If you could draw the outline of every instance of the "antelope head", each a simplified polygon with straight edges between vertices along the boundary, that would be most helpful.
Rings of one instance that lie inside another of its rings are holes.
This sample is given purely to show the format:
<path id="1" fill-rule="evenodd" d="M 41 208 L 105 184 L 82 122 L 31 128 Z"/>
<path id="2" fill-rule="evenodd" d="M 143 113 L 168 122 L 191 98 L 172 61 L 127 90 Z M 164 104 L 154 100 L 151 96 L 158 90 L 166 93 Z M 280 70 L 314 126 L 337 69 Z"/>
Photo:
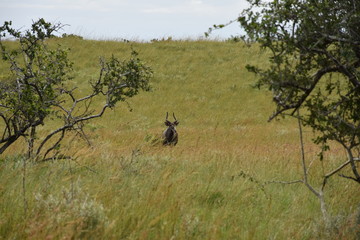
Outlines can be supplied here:
<path id="1" fill-rule="evenodd" d="M 164 122 L 167 127 L 163 134 L 163 145 L 171 145 L 175 146 L 177 144 L 178 140 L 178 134 L 176 130 L 176 127 L 179 123 L 176 118 L 174 112 L 173 114 L 174 122 L 169 121 L 168 118 L 168 111 L 166 114 L 166 118 L 165 122 Z"/>

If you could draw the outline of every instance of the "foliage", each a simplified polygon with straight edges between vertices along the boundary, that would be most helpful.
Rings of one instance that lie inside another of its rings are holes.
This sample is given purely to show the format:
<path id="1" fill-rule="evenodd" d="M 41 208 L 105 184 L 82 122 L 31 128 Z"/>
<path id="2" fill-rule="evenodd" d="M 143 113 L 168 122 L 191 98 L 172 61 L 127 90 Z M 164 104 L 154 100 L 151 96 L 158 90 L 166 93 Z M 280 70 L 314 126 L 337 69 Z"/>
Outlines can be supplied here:
<path id="1" fill-rule="evenodd" d="M 48 154 L 52 153 L 51 159 L 58 156 L 60 144 L 64 137 L 66 132 L 73 131 L 86 138 L 83 128 L 84 122 L 96 118 L 101 117 L 106 109 L 115 107 L 116 103 L 135 96 L 141 90 L 149 91 L 149 80 L 152 75 L 151 69 L 142 63 L 135 51 L 132 52 L 132 58 L 128 61 L 121 61 L 113 56 L 108 60 L 100 59 L 101 68 L 98 79 L 91 82 L 91 92 L 87 95 L 80 98 L 76 96 L 76 87 L 70 85 L 68 80 L 72 79 L 71 75 L 73 64 L 68 57 L 68 49 L 63 49 L 60 45 L 55 49 L 50 48 L 45 41 L 51 37 L 63 26 L 59 24 L 52 24 L 47 22 L 42 18 L 32 24 L 31 28 L 23 33 L 10 27 L 12 22 L 5 22 L 0 29 L 0 44 L 2 60 L 9 65 L 9 72 L 0 83 L 0 116 L 4 124 L 2 136 L 0 140 L 0 154 L 4 152 L 9 146 L 22 137 L 28 142 L 28 157 L 36 157 L 46 161 Z M 38 127 L 44 124 L 50 117 L 62 120 L 62 125 L 41 139 L 36 135 Z M 95 109 L 92 108 L 92 99 L 98 96 L 103 96 L 105 102 L 98 112 L 94 113 Z M 15 49 L 8 48 L 6 37 L 12 37 L 18 40 L 19 46 Z M 35 151 L 34 140 L 40 140 Z M 46 143 L 49 147 L 44 150 Z"/>
<path id="2" fill-rule="evenodd" d="M 259 42 L 262 48 L 269 50 L 269 67 L 248 65 L 246 69 L 258 75 L 257 87 L 266 87 L 273 93 L 273 99 L 277 107 L 270 120 L 280 115 L 289 115 L 294 116 L 299 109 L 305 109 L 300 117 L 303 124 L 310 126 L 319 134 L 314 143 L 323 144 L 323 150 L 329 150 L 328 141 L 333 140 L 339 143 L 346 149 L 349 156 L 349 160 L 346 165 L 350 165 L 354 176 L 345 176 L 360 183 L 360 174 L 355 162 L 357 158 L 353 155 L 358 154 L 358 148 L 360 144 L 360 70 L 360 3 L 354 0 L 346 1 L 331 0 L 313 1 L 295 1 L 291 0 L 257 1 L 248 0 L 252 7 L 245 10 L 237 20 L 245 30 L 247 35 L 241 37 L 246 40 Z M 226 25 L 214 26 L 220 28 Z"/>

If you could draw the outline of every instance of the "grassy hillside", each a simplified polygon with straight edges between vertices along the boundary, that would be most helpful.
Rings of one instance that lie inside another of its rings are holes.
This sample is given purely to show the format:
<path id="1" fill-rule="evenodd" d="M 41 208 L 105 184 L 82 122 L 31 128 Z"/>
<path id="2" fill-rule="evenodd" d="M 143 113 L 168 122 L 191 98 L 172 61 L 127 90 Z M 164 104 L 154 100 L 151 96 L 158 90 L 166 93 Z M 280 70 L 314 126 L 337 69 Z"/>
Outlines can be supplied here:
<path id="1" fill-rule="evenodd" d="M 118 105 L 114 111 L 108 111 L 102 119 L 87 124 L 86 128 L 92 143 L 91 148 L 82 140 L 69 138 L 66 143 L 67 153 L 73 155 L 76 160 L 63 160 L 41 164 L 28 164 L 26 172 L 26 194 L 24 198 L 22 184 L 23 168 L 20 154 L 23 149 L 20 145 L 13 146 L 0 160 L 0 239 L 20 238 L 39 239 L 79 238 L 108 239 L 330 239 L 356 239 L 356 215 L 359 211 L 360 194 L 358 185 L 348 180 L 336 177 L 329 181 L 326 191 L 326 201 L 336 222 L 337 229 L 327 233 L 323 226 L 319 204 L 314 196 L 302 185 L 263 184 L 272 180 L 295 180 L 301 178 L 299 138 L 296 122 L 289 120 L 266 122 L 274 107 L 268 92 L 251 88 L 255 78 L 243 68 L 250 63 L 266 64 L 266 59 L 256 47 L 247 48 L 242 43 L 195 41 L 164 41 L 149 43 L 128 43 L 105 41 L 88 41 L 71 38 L 52 40 L 51 44 L 60 44 L 71 49 L 70 59 L 75 63 L 74 84 L 79 87 L 78 93 L 86 92 L 86 82 L 98 76 L 100 56 L 128 58 L 132 48 L 138 51 L 141 57 L 154 71 L 151 92 L 142 93 L 128 101 L 132 111 L 127 104 Z M 164 147 L 155 142 L 164 130 L 165 112 L 175 113 L 180 123 L 178 127 L 179 141 L 177 147 Z M 312 161 L 311 180 L 315 185 L 328 167 L 316 158 L 317 149 L 311 142 L 314 133 L 305 128 L 307 162 Z M 334 146 L 324 161 L 335 167 L 345 158 L 345 153 Z M 51 122 L 42 132 L 48 131 L 53 126 Z M 24 214 L 24 199 L 27 204 L 27 215 Z"/>

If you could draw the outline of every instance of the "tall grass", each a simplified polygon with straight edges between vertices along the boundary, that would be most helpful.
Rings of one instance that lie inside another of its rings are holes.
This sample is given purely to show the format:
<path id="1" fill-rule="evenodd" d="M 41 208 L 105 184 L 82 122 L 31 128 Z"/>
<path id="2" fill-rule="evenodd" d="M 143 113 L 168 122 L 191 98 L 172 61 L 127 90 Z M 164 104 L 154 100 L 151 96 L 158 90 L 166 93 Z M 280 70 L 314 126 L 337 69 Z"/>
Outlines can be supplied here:
<path id="1" fill-rule="evenodd" d="M 326 189 L 326 200 L 332 215 L 337 221 L 337 228 L 330 232 L 323 228 L 319 204 L 314 196 L 302 185 L 264 184 L 272 180 L 293 180 L 301 178 L 300 152 L 296 122 L 289 120 L 266 122 L 273 109 L 268 92 L 251 88 L 255 80 L 244 68 L 247 63 L 266 65 L 266 59 L 256 47 L 249 48 L 239 43 L 203 41 L 162 41 L 150 43 L 132 43 L 82 40 L 74 38 L 53 39 L 51 44 L 60 44 L 71 49 L 70 57 L 75 63 L 74 80 L 79 94 L 86 89 L 86 82 L 97 77 L 99 67 L 98 60 L 100 56 L 128 58 L 132 48 L 138 51 L 142 59 L 153 68 L 155 74 L 152 83 L 152 91 L 139 95 L 110 111 L 100 120 L 89 122 L 86 128 L 92 143 L 91 148 L 84 142 L 70 139 L 65 144 L 67 153 L 74 156 L 74 160 L 63 160 L 41 164 L 28 163 L 26 179 L 27 216 L 23 210 L 21 144 L 12 147 L 0 161 L 0 238 L 57 239 L 61 238 L 124 239 L 336 239 L 355 239 L 358 223 L 357 217 L 360 198 L 357 185 L 343 178 L 332 178 Z M 164 128 L 165 112 L 175 112 L 180 123 L 178 127 L 179 141 L 177 147 L 163 147 L 156 142 Z M 312 161 L 311 180 L 315 185 L 328 166 L 317 160 L 316 154 L 318 150 L 311 142 L 314 133 L 305 128 L 307 162 Z M 332 152 L 327 154 L 324 162 L 337 166 L 345 156 L 334 144 Z M 50 123 L 40 131 L 47 132 L 54 124 Z"/>

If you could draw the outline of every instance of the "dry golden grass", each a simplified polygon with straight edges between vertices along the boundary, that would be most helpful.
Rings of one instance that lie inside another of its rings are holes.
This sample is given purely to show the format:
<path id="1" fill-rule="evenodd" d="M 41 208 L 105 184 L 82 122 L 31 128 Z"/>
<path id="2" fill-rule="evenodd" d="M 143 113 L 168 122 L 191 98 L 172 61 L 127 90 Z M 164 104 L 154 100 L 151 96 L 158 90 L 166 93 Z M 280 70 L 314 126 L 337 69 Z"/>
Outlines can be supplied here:
<path id="1" fill-rule="evenodd" d="M 154 69 L 153 92 L 142 93 L 129 101 L 132 111 L 124 104 L 117 106 L 115 110 L 107 112 L 103 118 L 87 124 L 86 129 L 92 144 L 91 148 L 82 140 L 69 138 L 64 144 L 66 153 L 74 156 L 76 160 L 68 160 L 28 165 L 26 175 L 26 199 L 29 212 L 24 216 L 24 200 L 22 192 L 22 161 L 19 155 L 23 149 L 20 144 L 13 146 L 0 161 L 0 238 L 59 239 L 87 238 L 98 239 L 319 239 L 356 238 L 356 214 L 360 199 L 357 185 L 345 179 L 336 177 L 329 181 L 326 191 L 326 200 L 332 215 L 337 219 L 337 229 L 329 233 L 323 228 L 319 204 L 314 196 L 302 185 L 263 184 L 272 180 L 295 180 L 301 178 L 299 136 L 296 122 L 292 120 L 266 122 L 273 109 L 270 93 L 250 87 L 256 79 L 243 68 L 249 63 L 266 64 L 266 59 L 256 47 L 248 48 L 239 43 L 195 41 L 168 41 L 149 43 L 125 43 L 106 41 L 85 41 L 69 38 L 52 40 L 54 44 L 60 43 L 72 49 L 70 56 L 75 63 L 75 82 L 80 91 L 86 91 L 86 81 L 98 77 L 98 56 L 115 56 L 125 58 L 129 56 L 131 47 L 140 52 L 140 58 Z M 322 174 L 343 161 L 345 154 L 335 144 L 322 163 L 316 155 L 319 149 L 311 143 L 313 133 L 305 128 L 307 162 L 312 162 L 311 182 L 318 186 Z M 180 123 L 178 127 L 179 141 L 177 147 L 164 147 L 156 142 L 164 129 L 165 112 L 175 112 Z M 49 123 L 40 133 L 55 127 L 55 123 Z"/>

